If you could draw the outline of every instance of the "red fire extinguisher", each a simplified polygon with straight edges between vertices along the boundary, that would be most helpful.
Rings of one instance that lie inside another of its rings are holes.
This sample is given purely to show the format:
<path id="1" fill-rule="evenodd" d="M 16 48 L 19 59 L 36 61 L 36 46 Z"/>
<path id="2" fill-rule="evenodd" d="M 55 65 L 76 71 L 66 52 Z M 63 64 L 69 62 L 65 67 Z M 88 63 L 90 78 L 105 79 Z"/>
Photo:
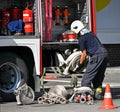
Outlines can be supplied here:
<path id="1" fill-rule="evenodd" d="M 59 6 L 58 5 L 55 9 L 55 23 L 56 25 L 60 25 L 60 18 L 62 14 L 62 13 Z"/>
<path id="2" fill-rule="evenodd" d="M 32 5 L 27 3 L 27 6 L 25 10 L 23 10 L 23 21 L 25 25 L 24 26 L 24 31 L 26 35 L 32 35 L 34 31 L 33 24 L 33 12 L 29 7 Z"/>
<path id="3" fill-rule="evenodd" d="M 9 11 L 5 9 L 5 10 L 2 11 L 2 28 L 6 28 L 6 27 L 10 20 L 10 12 Z"/>
<path id="4" fill-rule="evenodd" d="M 63 12 L 63 17 L 64 15 L 63 20 L 64 18 L 63 22 L 64 20 L 64 25 L 67 25 L 69 23 L 69 19 L 70 13 L 68 9 L 68 6 L 65 6 Z"/>
<path id="5" fill-rule="evenodd" d="M 20 9 L 17 7 L 13 7 L 11 10 L 11 19 L 14 20 L 19 20 L 20 18 Z"/>
<path id="6" fill-rule="evenodd" d="M 3 9 L 5 10 L 2 10 L 2 21 L 0 22 L 2 22 L 1 26 L 2 24 L 1 33 L 4 35 L 8 35 L 8 30 L 7 25 L 10 21 L 11 20 L 10 13 L 7 9 Z"/>

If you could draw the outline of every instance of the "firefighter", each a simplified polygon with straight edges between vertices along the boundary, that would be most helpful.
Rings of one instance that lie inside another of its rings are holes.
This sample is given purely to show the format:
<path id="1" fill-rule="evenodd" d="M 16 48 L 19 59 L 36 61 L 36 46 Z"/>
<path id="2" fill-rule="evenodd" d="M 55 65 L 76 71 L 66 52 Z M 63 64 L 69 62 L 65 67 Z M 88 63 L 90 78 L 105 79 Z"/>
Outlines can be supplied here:
<path id="1" fill-rule="evenodd" d="M 104 79 L 105 74 L 104 76 L 104 74 L 107 66 L 107 59 L 108 55 L 107 51 L 103 46 L 96 36 L 86 28 L 85 27 L 81 21 L 77 20 L 75 20 L 71 25 L 71 30 L 75 32 L 77 35 L 78 33 L 78 41 L 79 47 L 82 52 L 79 63 L 77 64 L 79 65 L 78 69 L 82 68 L 85 61 L 87 55 L 91 58 L 89 59 L 87 64 L 85 73 L 84 74 L 82 79 L 81 86 L 86 87 L 90 87 L 91 89 L 92 85 L 95 91 L 95 93 L 94 95 L 95 99 L 103 99 L 103 95 L 102 94 L 103 92 L 102 87 L 102 83 Z"/>

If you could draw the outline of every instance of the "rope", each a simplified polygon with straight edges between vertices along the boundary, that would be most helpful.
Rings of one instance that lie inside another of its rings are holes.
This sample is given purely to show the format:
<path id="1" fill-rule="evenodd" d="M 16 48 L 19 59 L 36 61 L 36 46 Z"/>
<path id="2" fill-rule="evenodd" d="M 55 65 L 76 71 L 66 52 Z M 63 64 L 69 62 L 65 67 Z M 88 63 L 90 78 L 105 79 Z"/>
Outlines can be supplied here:
<path id="1" fill-rule="evenodd" d="M 41 104 L 47 104 L 45 103 L 50 104 L 64 104 L 68 103 L 68 102 L 65 97 L 64 97 L 57 95 L 52 95 L 48 93 L 46 93 L 42 95 L 43 96 L 38 98 L 38 103 Z"/>

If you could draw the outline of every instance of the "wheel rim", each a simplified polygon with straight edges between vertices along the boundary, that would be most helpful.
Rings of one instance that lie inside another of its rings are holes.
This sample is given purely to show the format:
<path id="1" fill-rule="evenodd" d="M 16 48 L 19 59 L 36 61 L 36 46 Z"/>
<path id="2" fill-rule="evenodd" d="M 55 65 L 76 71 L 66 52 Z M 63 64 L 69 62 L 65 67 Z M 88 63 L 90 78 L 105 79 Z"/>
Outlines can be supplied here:
<path id="1" fill-rule="evenodd" d="M 20 71 L 18 67 L 14 64 L 9 62 L 5 63 L 0 66 L 0 90 L 6 93 L 9 93 L 14 92 L 15 89 L 19 87 L 21 79 Z"/>

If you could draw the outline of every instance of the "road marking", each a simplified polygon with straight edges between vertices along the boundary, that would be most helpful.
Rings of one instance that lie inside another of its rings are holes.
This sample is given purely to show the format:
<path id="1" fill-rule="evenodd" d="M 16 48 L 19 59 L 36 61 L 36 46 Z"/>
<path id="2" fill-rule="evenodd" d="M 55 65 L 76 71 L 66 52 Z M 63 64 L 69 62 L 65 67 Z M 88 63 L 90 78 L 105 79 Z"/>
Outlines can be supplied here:
<path id="1" fill-rule="evenodd" d="M 120 87 L 120 83 L 112 82 L 104 82 L 103 85 L 104 88 L 106 85 L 106 84 L 110 84 L 110 87 Z"/>

